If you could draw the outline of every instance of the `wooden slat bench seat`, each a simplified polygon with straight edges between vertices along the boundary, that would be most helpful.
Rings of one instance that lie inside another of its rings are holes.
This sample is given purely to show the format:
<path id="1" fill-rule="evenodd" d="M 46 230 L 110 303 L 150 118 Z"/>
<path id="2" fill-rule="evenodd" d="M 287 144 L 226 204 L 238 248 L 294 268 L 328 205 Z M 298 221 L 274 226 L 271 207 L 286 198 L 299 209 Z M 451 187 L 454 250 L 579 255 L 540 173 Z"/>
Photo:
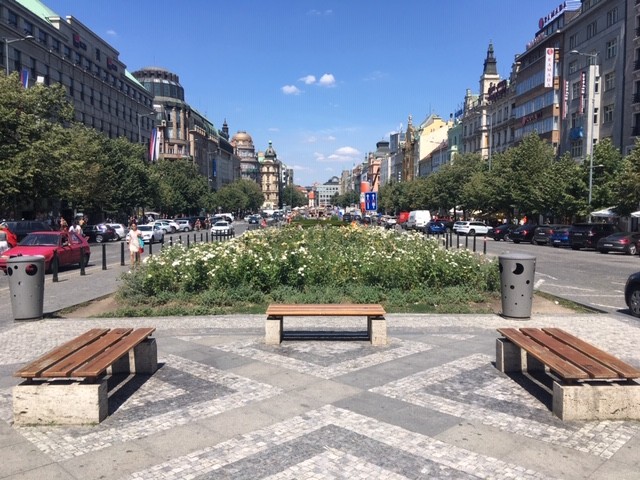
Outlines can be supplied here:
<path id="1" fill-rule="evenodd" d="M 26 379 L 23 383 L 15 387 L 13 392 L 14 420 L 16 424 L 71 424 L 98 423 L 106 417 L 108 410 L 107 383 L 103 376 L 109 373 L 120 373 L 153 374 L 157 369 L 157 350 L 155 339 L 151 337 L 156 328 L 126 328 L 98 329 L 90 330 L 53 349 L 17 371 L 14 376 Z"/>
<path id="2" fill-rule="evenodd" d="M 640 385 L 634 380 L 640 378 L 640 369 L 626 363 L 618 358 L 579 338 L 559 328 L 501 328 L 497 330 L 503 337 L 496 340 L 496 367 L 503 372 L 520 372 L 549 371 L 554 378 L 553 385 L 553 413 L 565 420 L 608 419 L 640 419 Z"/>
<path id="3" fill-rule="evenodd" d="M 271 304 L 267 309 L 267 317 L 265 327 L 265 338 L 267 344 L 281 344 L 283 337 L 283 320 L 285 316 L 291 316 L 304 317 L 308 316 L 323 317 L 345 317 L 362 316 L 367 317 L 367 335 L 373 346 L 386 345 L 387 339 L 385 312 L 384 308 L 378 304 Z"/>

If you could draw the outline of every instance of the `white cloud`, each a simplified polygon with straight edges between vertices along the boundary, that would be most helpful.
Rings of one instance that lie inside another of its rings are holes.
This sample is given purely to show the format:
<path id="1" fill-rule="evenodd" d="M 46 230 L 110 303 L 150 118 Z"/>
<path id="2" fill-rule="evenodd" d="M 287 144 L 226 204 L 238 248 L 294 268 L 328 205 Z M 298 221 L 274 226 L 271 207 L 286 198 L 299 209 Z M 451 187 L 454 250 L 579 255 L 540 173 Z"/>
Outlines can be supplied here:
<path id="1" fill-rule="evenodd" d="M 275 127 L 272 127 L 268 128 L 268 131 L 271 132 L 279 132 L 280 130 L 279 128 Z"/>
<path id="2" fill-rule="evenodd" d="M 327 136 L 327 141 L 335 141 L 336 139 L 336 137 L 332 135 L 328 135 L 330 136 Z"/>
<path id="3" fill-rule="evenodd" d="M 108 36 L 117 37 L 118 35 L 116 31 L 112 29 L 110 29 L 106 31 L 106 33 Z"/>
<path id="4" fill-rule="evenodd" d="M 312 171 L 312 169 L 308 167 L 300 165 L 293 165 L 287 167 L 290 168 L 296 171 Z"/>
<path id="5" fill-rule="evenodd" d="M 355 156 L 356 155 L 361 155 L 361 153 L 356 148 L 347 146 L 346 147 L 342 147 L 336 150 L 336 154 L 343 155 Z"/>
<path id="6" fill-rule="evenodd" d="M 298 95 L 302 92 L 294 85 L 284 85 L 281 90 L 284 94 L 289 95 Z"/>
<path id="7" fill-rule="evenodd" d="M 370 73 L 364 78 L 364 81 L 375 81 L 383 79 L 388 77 L 388 74 L 384 72 L 378 70 Z"/>
<path id="8" fill-rule="evenodd" d="M 308 85 L 313 84 L 316 82 L 316 77 L 313 75 L 307 75 L 299 79 L 301 81 Z"/>
<path id="9" fill-rule="evenodd" d="M 347 146 L 336 149 L 332 154 L 326 156 L 319 153 L 314 154 L 317 162 L 326 162 L 339 163 L 350 164 L 356 162 L 362 161 L 362 155 L 360 151 L 352 147 Z"/>
<path id="10" fill-rule="evenodd" d="M 306 138 L 305 138 L 304 142 L 307 143 L 316 143 L 318 140 L 317 136 L 311 135 Z"/>
<path id="11" fill-rule="evenodd" d="M 334 12 L 330 9 L 329 9 L 322 11 L 314 9 L 313 9 L 309 11 L 308 10 L 307 15 L 320 16 L 326 16 L 334 14 L 332 13 Z"/>
<path id="12" fill-rule="evenodd" d="M 322 86 L 329 87 L 335 86 L 336 81 L 334 76 L 333 75 L 333 74 L 326 73 L 321 76 L 319 81 L 318 84 Z"/>

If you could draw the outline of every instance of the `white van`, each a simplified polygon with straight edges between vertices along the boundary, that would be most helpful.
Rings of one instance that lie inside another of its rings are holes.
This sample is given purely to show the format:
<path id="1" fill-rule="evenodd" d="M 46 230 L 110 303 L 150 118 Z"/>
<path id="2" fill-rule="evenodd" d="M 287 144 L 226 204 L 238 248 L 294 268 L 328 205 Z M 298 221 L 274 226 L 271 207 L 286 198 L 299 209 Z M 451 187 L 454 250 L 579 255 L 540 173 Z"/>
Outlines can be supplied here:
<path id="1" fill-rule="evenodd" d="M 427 223 L 431 221 L 431 215 L 429 210 L 416 210 L 414 211 L 410 211 L 409 216 L 406 223 L 406 229 L 411 230 L 418 230 L 422 231 L 426 228 Z"/>

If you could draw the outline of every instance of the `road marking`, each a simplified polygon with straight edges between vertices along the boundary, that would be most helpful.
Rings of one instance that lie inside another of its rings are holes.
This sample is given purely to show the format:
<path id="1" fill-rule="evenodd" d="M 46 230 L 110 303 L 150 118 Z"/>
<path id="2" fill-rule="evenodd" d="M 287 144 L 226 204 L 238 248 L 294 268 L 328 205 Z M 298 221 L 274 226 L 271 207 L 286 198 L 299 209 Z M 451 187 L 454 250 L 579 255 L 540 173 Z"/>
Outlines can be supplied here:
<path id="1" fill-rule="evenodd" d="M 558 280 L 557 278 L 550 275 L 538 272 L 535 273 L 539 276 L 546 277 L 547 277 L 553 280 Z"/>
<path id="2" fill-rule="evenodd" d="M 534 283 L 534 289 L 539 289 L 539 287 L 546 281 L 543 279 L 541 279 Z"/>

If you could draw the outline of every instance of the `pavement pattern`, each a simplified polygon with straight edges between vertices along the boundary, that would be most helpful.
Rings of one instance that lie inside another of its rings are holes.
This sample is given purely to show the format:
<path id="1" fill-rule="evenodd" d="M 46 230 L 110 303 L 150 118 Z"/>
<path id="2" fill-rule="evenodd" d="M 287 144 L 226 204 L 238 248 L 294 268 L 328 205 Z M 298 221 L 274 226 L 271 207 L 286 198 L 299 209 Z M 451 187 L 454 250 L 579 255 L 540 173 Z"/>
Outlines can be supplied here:
<path id="1" fill-rule="evenodd" d="M 563 328 L 636 365 L 640 365 L 640 322 L 620 314 L 535 315 L 529 320 L 506 319 L 496 315 L 387 315 L 390 343 L 380 348 L 358 339 L 341 340 L 365 329 L 362 318 L 285 318 L 285 330 L 312 332 L 318 339 L 288 339 L 278 346 L 264 344 L 264 315 L 101 319 L 49 319 L 6 324 L 0 334 L 0 479 L 418 479 L 422 478 L 573 479 L 640 479 L 640 422 L 619 421 L 563 422 L 550 413 L 551 396 L 543 387 L 522 375 L 506 376 L 494 367 L 496 328 L 512 326 L 551 326 Z M 112 377 L 108 418 L 97 426 L 13 426 L 11 388 L 20 381 L 11 375 L 24 363 L 92 327 L 155 326 L 160 369 L 151 377 Z"/>

